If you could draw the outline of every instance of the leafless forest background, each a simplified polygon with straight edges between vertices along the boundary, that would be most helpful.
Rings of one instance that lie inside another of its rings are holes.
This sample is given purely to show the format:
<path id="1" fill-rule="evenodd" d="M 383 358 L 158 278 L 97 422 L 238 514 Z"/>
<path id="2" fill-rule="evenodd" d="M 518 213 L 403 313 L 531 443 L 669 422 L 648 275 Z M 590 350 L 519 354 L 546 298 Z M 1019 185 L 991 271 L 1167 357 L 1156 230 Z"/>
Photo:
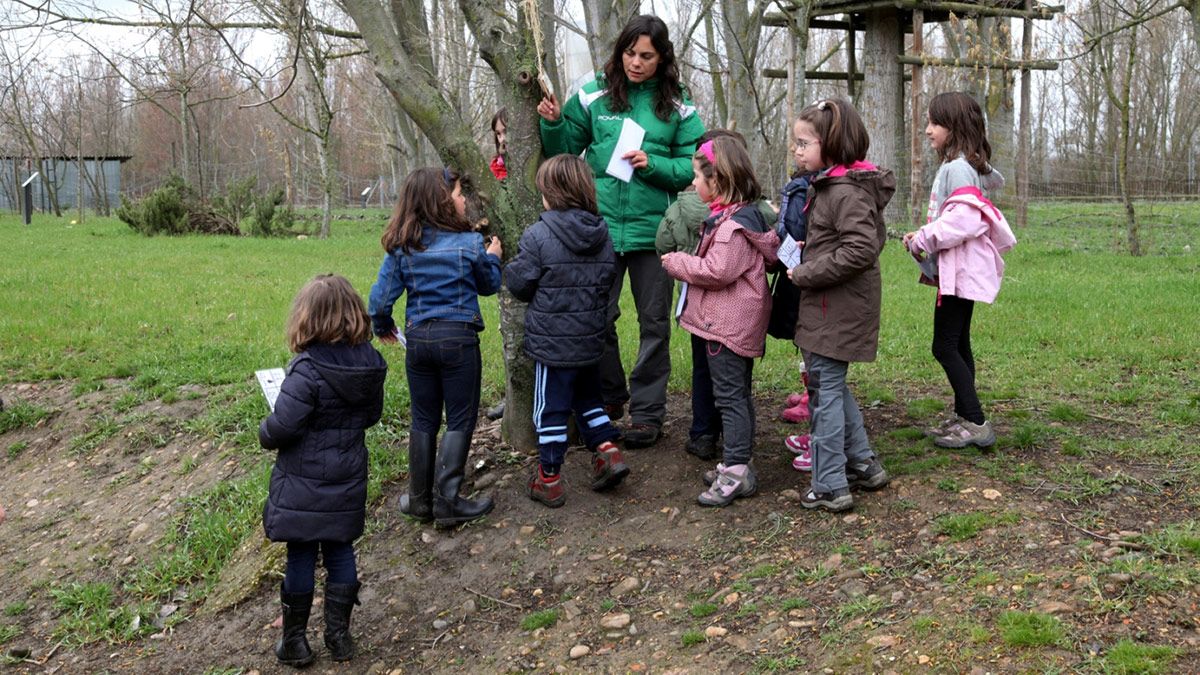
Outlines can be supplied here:
<path id="1" fill-rule="evenodd" d="M 253 175 L 261 188 L 282 187 L 294 205 L 358 206 L 366 189 L 373 204 L 389 205 L 397 183 L 414 167 L 444 163 L 439 153 L 380 81 L 345 4 L 316 0 L 69 2 L 35 3 L 13 0 L 0 15 L 0 156 L 13 163 L 32 156 L 129 156 L 123 168 L 123 193 L 145 195 L 174 171 L 206 195 Z M 1035 22 L 1032 57 L 1059 62 L 1058 69 L 1033 72 L 1030 183 L 1035 199 L 1102 199 L 1118 197 L 1123 91 L 1129 85 L 1129 189 L 1136 198 L 1196 198 L 1200 193 L 1200 68 L 1192 16 L 1179 5 L 1159 1 L 1071 0 L 1053 20 Z M 765 24 L 786 5 L 705 0 L 606 3 L 524 0 L 496 6 L 510 17 L 536 5 L 550 36 L 547 76 L 564 99 L 580 76 L 602 64 L 621 17 L 638 10 L 666 16 L 687 83 L 708 127 L 734 125 L 749 138 L 765 186 L 779 186 L 789 168 L 787 83 L 762 71 L 789 67 L 789 30 Z M 436 0 L 402 2 L 428 28 L 430 61 L 443 94 L 485 156 L 492 155 L 489 119 L 498 106 L 498 79 L 483 59 L 460 5 Z M 1016 157 L 1018 72 L 926 67 L 922 85 L 926 96 L 955 88 L 974 92 L 985 105 L 998 166 L 1011 176 Z M 1001 58 L 1022 54 L 1019 20 L 962 20 L 925 25 L 926 55 Z M 815 29 L 808 32 L 807 70 L 846 71 L 845 33 Z M 795 94 L 795 106 L 819 96 L 846 95 L 845 82 L 810 81 Z M 571 33 L 591 38 L 574 74 L 566 50 Z M 123 24 L 120 43 L 102 41 L 89 21 Z"/>

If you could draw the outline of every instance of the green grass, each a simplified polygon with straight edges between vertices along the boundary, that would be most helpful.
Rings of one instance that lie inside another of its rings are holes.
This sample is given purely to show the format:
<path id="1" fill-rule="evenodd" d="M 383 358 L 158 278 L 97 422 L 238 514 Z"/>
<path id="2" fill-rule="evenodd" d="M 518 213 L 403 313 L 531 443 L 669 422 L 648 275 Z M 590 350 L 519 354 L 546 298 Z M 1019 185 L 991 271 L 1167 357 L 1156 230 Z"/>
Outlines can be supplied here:
<path id="1" fill-rule="evenodd" d="M 533 631 L 542 628 L 548 628 L 553 626 L 558 622 L 559 616 L 559 611 L 555 609 L 549 609 L 532 613 L 524 618 L 521 622 L 521 629 L 527 631 Z"/>
<path id="2" fill-rule="evenodd" d="M 1101 661 L 1101 669 L 1103 673 L 1115 675 L 1148 675 L 1171 672 L 1170 667 L 1172 663 L 1179 654 L 1179 650 L 1170 646 L 1140 644 L 1123 638 L 1107 652 Z"/>
<path id="3" fill-rule="evenodd" d="M 11 603 L 5 606 L 3 611 L 4 615 L 12 617 L 22 615 L 28 608 L 28 603 L 23 601 Z"/>
<path id="4" fill-rule="evenodd" d="M 65 586 L 51 589 L 50 593 L 58 610 L 62 612 L 54 634 L 54 638 L 72 647 L 102 640 L 112 644 L 129 641 L 146 634 L 154 628 L 150 620 L 153 616 L 150 604 L 144 603 L 136 607 L 114 606 L 116 600 L 114 591 L 107 583 L 72 583 Z"/>
<path id="5" fill-rule="evenodd" d="M 689 614 L 695 618 L 704 618 L 715 614 L 719 608 L 716 604 L 705 602 L 696 602 L 689 609 Z"/>
<path id="6" fill-rule="evenodd" d="M 265 411 L 252 371 L 288 361 L 282 328 L 295 290 L 316 273 L 345 274 L 364 296 L 373 282 L 381 255 L 378 239 L 386 214 L 372 221 L 339 222 L 328 240 L 139 236 L 114 219 L 91 217 L 81 225 L 39 214 L 28 228 L 11 215 L 0 215 L 0 230 L 8 255 L 0 276 L 0 384 L 66 379 L 76 395 L 103 389 L 110 378 L 125 378 L 132 386 L 68 445 L 84 456 L 121 434 L 132 411 L 143 403 L 205 396 L 207 412 L 183 429 L 226 449 L 201 461 L 239 461 L 235 478 L 188 502 L 153 558 L 111 584 L 137 601 L 188 589 L 191 598 L 201 598 L 241 540 L 256 531 L 270 459 L 259 454 L 254 433 Z M 1191 316 L 1200 290 L 1200 257 L 1182 252 L 1184 244 L 1200 251 L 1200 204 L 1139 204 L 1149 255 L 1131 259 L 1120 250 L 1120 210 L 1115 204 L 1032 204 L 1031 226 L 1016 232 L 1021 243 L 1009 255 L 1004 289 L 995 305 L 977 307 L 972 329 L 981 397 L 1002 432 L 1000 448 L 1024 453 L 1054 451 L 1097 457 L 1112 453 L 1193 467 L 1200 456 L 1191 440 L 1200 421 L 1200 366 L 1194 356 L 1200 328 L 1179 318 Z M 928 353 L 934 292 L 914 282 L 912 264 L 896 242 L 889 242 L 881 258 L 884 292 L 878 360 L 853 366 L 849 378 L 861 401 L 902 405 L 912 425 L 883 431 L 877 441 L 889 470 L 897 475 L 934 473 L 967 457 L 1005 483 L 1028 484 L 1042 469 L 1034 463 L 935 451 L 918 428 L 950 408 L 951 395 L 940 367 Z M 402 349 L 383 348 L 390 365 L 384 420 L 367 435 L 372 451 L 370 499 L 403 471 L 408 399 Z M 798 355 L 790 343 L 769 339 L 766 357 L 755 362 L 755 388 L 772 397 L 799 389 Z M 1194 524 L 1146 535 L 1154 547 L 1193 563 L 1199 543 Z M 42 424 L 58 412 L 13 399 L 0 414 L 0 433 Z M 673 391 L 690 387 L 690 343 L 678 327 L 671 342 Z M 627 372 L 636 356 L 636 312 L 627 289 L 619 329 Z M 480 303 L 487 329 L 480 335 L 485 356 L 501 353 L 495 298 Z M 1069 488 L 1101 495 L 1117 485 L 1113 476 L 1058 475 Z M 502 359 L 486 357 L 482 401 L 495 402 L 503 390 Z M 1089 413 L 1127 421 L 1120 439 L 1087 435 Z M 819 568 L 797 571 L 797 580 L 811 584 L 831 576 Z M 971 536 L 972 522 L 946 522 L 950 536 Z M 184 459 L 174 471 L 190 473 L 196 465 Z M 18 456 L 29 446 L 9 445 L 8 456 Z M 149 432 L 141 442 L 158 442 Z"/>
<path id="7" fill-rule="evenodd" d="M 935 521 L 938 533 L 948 536 L 952 541 L 961 541 L 975 537 L 980 531 L 990 528 L 1020 522 L 1020 515 L 1012 513 L 1001 513 L 973 512 L 965 514 L 953 514 L 937 517 Z"/>
<path id="8" fill-rule="evenodd" d="M 1066 632 L 1059 619 L 1051 615 L 1033 612 L 1008 611 L 1001 614 L 997 622 L 997 627 L 1005 644 L 1012 647 L 1034 647 L 1058 645 L 1066 640 Z"/>
<path id="9" fill-rule="evenodd" d="M 703 631 L 692 629 L 682 633 L 680 638 L 681 644 L 684 648 L 686 648 L 705 643 L 707 639 Z"/>
<path id="10" fill-rule="evenodd" d="M 6 455 L 9 459 L 13 459 L 17 457 L 29 447 L 29 442 L 24 440 L 11 443 L 6 450 Z"/>
<path id="11" fill-rule="evenodd" d="M 7 433 L 12 430 L 34 426 L 51 415 L 51 411 L 22 401 L 11 402 L 6 402 L 4 409 L 0 411 L 0 433 Z"/>
<path id="12" fill-rule="evenodd" d="M 5 644 L 22 633 L 21 629 L 18 625 L 4 624 L 0 624 L 0 645 Z"/>

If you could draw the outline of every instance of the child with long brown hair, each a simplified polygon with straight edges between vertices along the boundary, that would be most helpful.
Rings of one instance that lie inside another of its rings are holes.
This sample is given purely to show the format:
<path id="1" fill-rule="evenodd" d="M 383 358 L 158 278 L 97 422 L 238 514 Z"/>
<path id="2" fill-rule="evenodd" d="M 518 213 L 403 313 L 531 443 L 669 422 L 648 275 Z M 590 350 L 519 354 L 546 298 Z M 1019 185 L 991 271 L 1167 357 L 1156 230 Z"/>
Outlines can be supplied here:
<path id="1" fill-rule="evenodd" d="M 816 392 L 811 438 L 812 476 L 811 490 L 801 498 L 803 507 L 842 511 L 853 507 L 852 487 L 874 490 L 884 487 L 891 480 L 870 447 L 861 411 L 846 381 L 850 362 L 875 360 L 877 354 L 882 286 L 879 259 L 887 235 L 882 211 L 896 190 L 894 174 L 864 161 L 871 139 L 858 113 L 847 100 L 827 98 L 803 109 L 793 127 L 797 163 L 802 171 L 817 172 L 809 189 L 808 220 L 802 263 L 793 267 L 788 276 L 802 290 L 795 343 L 802 351 L 809 378 L 809 387 Z"/>
<path id="2" fill-rule="evenodd" d="M 617 486 L 630 472 L 616 443 L 619 434 L 604 409 L 598 365 L 604 352 L 610 290 L 616 273 L 615 257 L 607 225 L 599 215 L 592 172 L 584 160 L 574 155 L 557 155 L 542 164 L 535 177 L 546 210 L 521 236 L 518 255 L 504 268 L 504 282 L 516 299 L 530 303 L 525 314 L 524 350 L 535 363 L 533 420 L 538 436 L 539 461 L 530 482 L 530 498 L 554 508 L 565 504 L 565 490 L 559 473 L 568 447 L 568 421 L 573 411 L 580 435 L 592 453 L 591 489 L 601 491 Z"/>
<path id="3" fill-rule="evenodd" d="M 353 543 L 364 531 L 369 457 L 365 442 L 365 430 L 378 422 L 382 412 L 387 364 L 371 344 L 370 323 L 362 299 L 345 278 L 322 274 L 305 285 L 297 295 L 286 327 L 289 347 L 296 355 L 289 364 L 274 409 L 260 425 L 259 437 L 262 448 L 278 450 L 263 516 L 264 529 L 269 540 L 287 542 L 287 564 L 280 592 L 283 609 L 283 634 L 274 652 L 281 663 L 302 668 L 314 659 L 305 634 L 313 598 L 316 560 L 319 552 L 327 572 L 324 607 L 326 645 L 334 661 L 347 661 L 355 654 L 349 627 L 351 612 L 358 599 L 359 584 Z"/>
<path id="4" fill-rule="evenodd" d="M 771 302 L 765 268 L 775 262 L 779 239 L 756 204 L 762 193 L 745 146 L 726 135 L 701 144 L 692 159 L 696 195 L 709 206 L 710 213 L 695 253 L 671 252 L 662 257 L 663 267 L 671 277 L 687 283 L 681 292 L 683 308 L 678 321 L 686 331 L 704 340 L 704 353 L 724 437 L 723 461 L 704 477 L 710 487 L 697 498 L 700 505 L 725 507 L 737 498 L 751 496 L 756 490 L 756 478 L 751 466 L 755 425 L 755 415 L 750 384 L 754 358 L 763 355 Z"/>
<path id="5" fill-rule="evenodd" d="M 502 245 L 496 236 L 487 244 L 466 218 L 466 203 L 459 175 L 447 168 L 421 168 L 406 177 L 399 199 L 381 241 L 386 254 L 370 296 L 369 310 L 375 334 L 385 343 L 396 343 L 400 334 L 392 317 L 392 307 L 401 294 L 407 294 L 405 313 L 406 356 L 405 363 L 410 399 L 409 492 L 400 499 L 400 511 L 422 522 L 434 521 L 440 527 L 452 527 L 481 517 L 493 509 L 492 499 L 470 500 L 459 494 L 478 413 L 482 368 L 478 334 L 484 327 L 477 296 L 495 294 L 500 286 Z M 447 428 L 435 457 L 435 443 L 445 407 Z"/>
<path id="6" fill-rule="evenodd" d="M 987 139 L 982 109 L 974 99 L 962 92 L 945 92 L 934 97 L 930 102 L 926 135 L 942 162 L 931 190 L 926 225 L 904 236 L 905 247 L 924 264 L 922 281 L 938 288 L 934 311 L 932 352 L 944 370 L 954 392 L 954 415 L 929 433 L 938 447 L 959 448 L 972 445 L 983 448 L 995 444 L 995 434 L 982 409 L 975 387 L 976 368 L 970 341 L 970 327 L 975 301 L 991 303 L 998 293 L 1005 268 L 1001 254 L 1013 248 L 1016 240 L 1004 217 L 986 195 L 1004 185 L 1004 178 L 989 164 L 991 148 Z"/>

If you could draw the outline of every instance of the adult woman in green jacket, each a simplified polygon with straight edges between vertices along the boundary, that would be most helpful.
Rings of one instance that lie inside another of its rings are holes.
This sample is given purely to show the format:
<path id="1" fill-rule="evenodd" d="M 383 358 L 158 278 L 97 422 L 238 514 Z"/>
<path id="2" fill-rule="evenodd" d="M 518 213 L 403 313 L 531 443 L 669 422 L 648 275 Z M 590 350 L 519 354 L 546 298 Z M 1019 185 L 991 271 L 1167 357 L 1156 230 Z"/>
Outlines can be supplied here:
<path id="1" fill-rule="evenodd" d="M 617 258 L 617 274 L 610 300 L 610 320 L 605 353 L 600 365 L 604 401 L 611 417 L 620 418 L 627 401 L 632 422 L 625 432 L 628 447 L 647 447 L 658 441 L 665 416 L 667 384 L 670 372 L 669 342 L 672 281 L 664 272 L 655 249 L 656 228 L 678 192 L 692 181 L 691 156 L 705 128 L 682 86 L 666 24 L 656 16 L 644 15 L 631 19 L 617 39 L 603 72 L 560 107 L 556 97 L 544 98 L 538 106 L 544 155 L 583 154 L 595 177 L 600 212 L 607 222 Z M 629 277 L 639 321 L 639 350 L 627 387 L 615 325 L 620 314 L 619 301 L 626 271 Z M 621 154 L 634 170 L 628 181 L 606 173 L 626 120 L 632 120 L 646 132 L 640 147 Z"/>

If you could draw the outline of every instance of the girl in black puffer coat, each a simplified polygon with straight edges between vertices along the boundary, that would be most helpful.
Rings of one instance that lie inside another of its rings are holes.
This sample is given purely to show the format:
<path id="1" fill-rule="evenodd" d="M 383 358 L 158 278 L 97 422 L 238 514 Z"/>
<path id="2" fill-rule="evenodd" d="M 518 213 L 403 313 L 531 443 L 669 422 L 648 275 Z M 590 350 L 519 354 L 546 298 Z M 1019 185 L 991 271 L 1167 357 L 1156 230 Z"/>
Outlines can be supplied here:
<path id="1" fill-rule="evenodd" d="M 296 296 L 287 327 L 289 347 L 296 355 L 288 366 L 273 412 L 260 424 L 259 437 L 262 448 L 279 450 L 262 519 L 269 540 L 287 542 L 288 552 L 285 578 L 280 588 L 283 611 L 283 636 L 276 647 L 276 655 L 281 663 L 302 668 L 315 658 L 305 636 L 313 597 L 316 560 L 320 551 L 328 575 L 325 590 L 325 642 L 334 661 L 347 661 L 355 654 L 348 623 L 359 589 L 353 541 L 364 533 L 368 456 L 364 431 L 378 422 L 382 412 L 387 363 L 371 345 L 371 323 L 362 299 L 343 276 L 321 275 L 309 282 Z"/>

